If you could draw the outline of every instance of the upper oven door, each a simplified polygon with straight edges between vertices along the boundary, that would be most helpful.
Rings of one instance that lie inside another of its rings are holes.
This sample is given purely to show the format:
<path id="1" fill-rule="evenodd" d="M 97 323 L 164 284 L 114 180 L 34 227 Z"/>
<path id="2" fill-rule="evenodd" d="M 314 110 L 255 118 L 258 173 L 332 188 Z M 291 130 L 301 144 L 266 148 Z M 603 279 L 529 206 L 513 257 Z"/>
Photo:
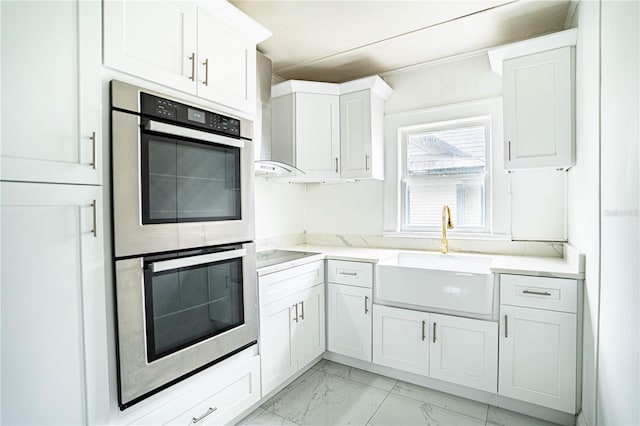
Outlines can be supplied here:
<path id="1" fill-rule="evenodd" d="M 112 114 L 113 209 L 114 213 L 115 256 L 119 257 L 254 240 L 253 204 L 253 150 L 251 141 L 232 138 L 150 119 L 113 109 Z"/>

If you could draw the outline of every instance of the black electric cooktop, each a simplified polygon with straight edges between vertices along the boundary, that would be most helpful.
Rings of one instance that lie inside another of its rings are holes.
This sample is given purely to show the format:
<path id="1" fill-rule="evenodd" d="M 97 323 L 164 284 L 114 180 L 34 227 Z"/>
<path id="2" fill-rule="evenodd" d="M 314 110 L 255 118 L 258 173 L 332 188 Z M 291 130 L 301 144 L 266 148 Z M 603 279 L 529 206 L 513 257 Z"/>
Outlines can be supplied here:
<path id="1" fill-rule="evenodd" d="M 281 263 L 299 259 L 320 254 L 320 253 L 307 252 L 303 252 L 283 250 L 267 250 L 269 251 L 258 252 L 257 255 L 256 264 L 257 268 L 261 268 L 274 265 Z"/>

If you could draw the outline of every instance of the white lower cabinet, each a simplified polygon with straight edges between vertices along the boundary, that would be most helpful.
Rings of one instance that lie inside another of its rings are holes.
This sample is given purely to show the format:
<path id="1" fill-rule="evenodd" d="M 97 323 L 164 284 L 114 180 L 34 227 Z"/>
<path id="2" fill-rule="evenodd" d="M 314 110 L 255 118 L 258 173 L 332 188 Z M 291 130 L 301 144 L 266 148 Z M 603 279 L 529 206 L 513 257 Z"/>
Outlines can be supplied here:
<path id="1" fill-rule="evenodd" d="M 262 389 L 262 394 L 265 395 L 277 387 L 325 351 L 325 316 L 324 261 L 312 263 L 259 277 L 260 301 L 269 300 L 268 304 L 260 305 L 260 338 Z M 282 292 L 273 292 L 277 288 L 283 289 L 289 287 L 299 290 L 289 295 Z M 314 285 L 299 291 L 300 285 Z M 272 298 L 262 298 L 266 294 L 270 294 Z M 275 302 L 272 297 L 279 297 Z"/>
<path id="2" fill-rule="evenodd" d="M 436 314 L 430 314 L 431 328 L 429 375 L 434 378 L 494 393 L 497 392 L 498 358 L 498 326 L 496 322 L 486 321 Z"/>
<path id="3" fill-rule="evenodd" d="M 374 325 L 373 358 L 374 363 L 433 378 L 495 393 L 497 389 L 498 324 L 492 322 L 416 311 L 378 305 L 374 305 Z"/>
<path id="4" fill-rule="evenodd" d="M 373 363 L 386 366 L 421 375 L 429 375 L 429 313 L 396 308 L 379 305 L 373 305 L 374 330 L 373 343 Z"/>
<path id="5" fill-rule="evenodd" d="M 0 366 L 2 405 L 0 424 L 100 424 L 106 422 L 108 414 L 108 360 L 102 222 L 102 187 L 86 185 L 66 185 L 2 182 L 0 186 L 1 200 L 1 291 L 2 357 Z"/>
<path id="6" fill-rule="evenodd" d="M 372 358 L 371 338 L 372 334 L 371 311 L 372 289 L 341 284 L 328 283 L 328 325 L 329 329 L 328 338 L 328 351 L 371 362 Z"/>
<path id="7" fill-rule="evenodd" d="M 500 371 L 499 394 L 574 414 L 576 406 L 576 314 L 504 305 L 500 308 L 501 315 L 500 354 Z"/>
<path id="8" fill-rule="evenodd" d="M 238 355 L 224 362 L 222 366 L 214 366 L 211 370 L 203 372 L 198 380 L 184 392 L 162 402 L 159 408 L 143 415 L 130 417 L 122 423 L 134 425 L 181 425 L 196 424 L 200 425 L 227 424 L 260 400 L 260 356 L 253 356 L 248 358 L 243 355 Z"/>

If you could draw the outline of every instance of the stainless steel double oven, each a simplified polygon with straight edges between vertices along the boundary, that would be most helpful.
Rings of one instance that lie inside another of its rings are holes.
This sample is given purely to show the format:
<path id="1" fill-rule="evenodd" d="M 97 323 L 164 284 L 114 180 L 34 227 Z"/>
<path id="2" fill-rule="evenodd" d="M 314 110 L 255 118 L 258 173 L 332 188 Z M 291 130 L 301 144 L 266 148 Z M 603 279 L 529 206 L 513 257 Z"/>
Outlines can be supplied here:
<path id="1" fill-rule="evenodd" d="M 257 317 L 254 230 L 252 123 L 114 80 L 111 84 L 112 209 L 119 380 L 119 403 L 121 410 L 257 342 Z"/>

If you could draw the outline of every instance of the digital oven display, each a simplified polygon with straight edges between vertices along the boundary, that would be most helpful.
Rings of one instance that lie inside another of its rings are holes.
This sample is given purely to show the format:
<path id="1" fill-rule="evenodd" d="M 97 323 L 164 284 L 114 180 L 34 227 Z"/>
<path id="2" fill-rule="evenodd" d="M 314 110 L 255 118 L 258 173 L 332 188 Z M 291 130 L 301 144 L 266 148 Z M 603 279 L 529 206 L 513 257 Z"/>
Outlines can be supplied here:
<path id="1" fill-rule="evenodd" d="M 205 112 L 195 109 L 191 108 L 187 108 L 187 116 L 188 120 L 203 124 L 206 124 L 206 117 Z"/>

